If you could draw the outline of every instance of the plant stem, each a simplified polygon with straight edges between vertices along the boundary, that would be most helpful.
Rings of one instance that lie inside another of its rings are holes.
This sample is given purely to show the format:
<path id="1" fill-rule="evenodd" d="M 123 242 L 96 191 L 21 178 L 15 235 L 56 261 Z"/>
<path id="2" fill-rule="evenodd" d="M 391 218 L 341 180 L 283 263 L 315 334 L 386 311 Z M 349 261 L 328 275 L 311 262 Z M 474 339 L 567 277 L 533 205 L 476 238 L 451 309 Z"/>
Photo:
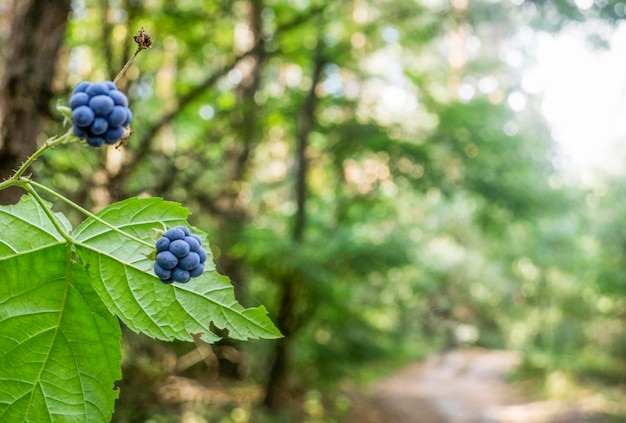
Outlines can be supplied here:
<path id="1" fill-rule="evenodd" d="M 52 223 L 59 233 L 69 244 L 74 243 L 72 239 L 65 229 L 61 226 L 57 219 L 52 212 L 46 205 L 41 197 L 32 186 L 28 184 L 24 184 L 23 188 L 32 195 L 34 199 L 38 202 Z"/>
<path id="2" fill-rule="evenodd" d="M 139 53 L 142 49 L 143 48 L 137 48 L 137 49 L 134 53 L 125 64 L 122 69 L 118 73 L 113 81 L 113 83 L 117 85 L 117 84 L 119 80 L 123 75 L 126 71 L 135 58 Z"/>
<path id="3" fill-rule="evenodd" d="M 34 153 L 24 162 L 11 178 L 16 180 L 20 178 L 23 174 L 37 158 L 43 154 L 47 149 L 52 148 L 56 146 L 70 141 L 73 136 L 71 127 L 66 133 L 60 136 L 50 138 Z"/>
<path id="4" fill-rule="evenodd" d="M 51 137 L 20 166 L 10 178 L 0 183 L 0 190 L 13 186 L 20 185 L 24 185 L 21 177 L 37 158 L 42 155 L 45 151 L 58 145 L 74 141 L 78 138 L 73 135 L 71 127 L 66 133 L 60 136 Z"/>
<path id="5" fill-rule="evenodd" d="M 8 188 L 12 186 L 19 185 L 19 181 L 14 180 L 13 178 L 8 178 L 10 179 L 5 180 L 0 183 L 0 190 L 2 190 Z"/>
<path id="6" fill-rule="evenodd" d="M 91 218 L 115 232 L 116 232 L 132 240 L 152 249 L 154 249 L 154 245 L 132 235 L 116 227 L 94 214 L 55 191 L 43 185 L 31 180 L 23 179 L 23 180 L 27 185 L 36 187 L 57 198 L 71 207 Z"/>

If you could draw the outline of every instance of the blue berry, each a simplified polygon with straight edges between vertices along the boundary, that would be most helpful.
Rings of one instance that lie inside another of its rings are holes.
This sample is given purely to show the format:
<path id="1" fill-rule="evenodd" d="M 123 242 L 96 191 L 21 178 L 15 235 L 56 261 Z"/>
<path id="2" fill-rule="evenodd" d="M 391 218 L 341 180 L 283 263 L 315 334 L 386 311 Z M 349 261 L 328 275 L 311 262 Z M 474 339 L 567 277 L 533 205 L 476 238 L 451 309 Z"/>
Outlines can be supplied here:
<path id="1" fill-rule="evenodd" d="M 101 135 L 105 133 L 107 131 L 108 127 L 108 123 L 106 119 L 102 117 L 95 117 L 90 127 L 91 133 L 95 135 Z"/>
<path id="2" fill-rule="evenodd" d="M 195 237 L 189 236 L 185 236 L 184 240 L 188 245 L 189 243 L 190 251 L 194 252 L 198 252 L 201 246 L 201 244 Z"/>
<path id="3" fill-rule="evenodd" d="M 80 92 L 85 92 L 87 89 L 91 84 L 90 83 L 86 81 L 83 81 L 76 85 L 76 86 L 73 91 L 73 95 Z"/>
<path id="4" fill-rule="evenodd" d="M 130 109 L 127 109 L 127 114 L 126 118 L 122 124 L 122 126 L 126 126 L 127 125 L 132 121 L 133 115 Z"/>
<path id="5" fill-rule="evenodd" d="M 187 236 L 191 235 L 191 232 L 189 232 L 189 228 L 185 226 L 181 225 L 176 227 L 175 229 L 179 229 Z"/>
<path id="6" fill-rule="evenodd" d="M 185 226 L 179 225 L 181 226 L 174 227 L 181 230 L 185 235 L 186 236 L 190 236 L 191 234 L 189 229 Z"/>
<path id="7" fill-rule="evenodd" d="M 72 119 L 74 123 L 81 127 L 86 127 L 90 125 L 93 121 L 95 117 L 95 114 L 92 109 L 87 106 L 79 106 L 72 111 Z"/>
<path id="8" fill-rule="evenodd" d="M 115 105 L 113 100 L 107 95 L 96 95 L 89 100 L 89 105 L 96 115 L 101 116 L 107 116 L 113 109 Z"/>
<path id="9" fill-rule="evenodd" d="M 177 266 L 178 262 L 178 258 L 173 254 L 169 251 L 164 251 L 158 253 L 156 257 L 156 263 L 160 266 L 165 269 L 173 269 Z"/>
<path id="10" fill-rule="evenodd" d="M 179 240 L 184 238 L 185 236 L 184 232 L 178 228 L 173 228 L 165 232 L 163 236 L 167 238 L 171 241 Z"/>
<path id="11" fill-rule="evenodd" d="M 111 90 L 113 91 L 109 91 L 108 95 L 112 98 L 115 104 L 123 107 L 126 108 L 128 107 L 128 100 L 126 96 L 121 92 L 119 91 L 115 91 Z"/>
<path id="12" fill-rule="evenodd" d="M 108 88 L 111 92 L 113 90 L 117 90 L 117 86 L 111 81 L 105 81 L 104 83 Z"/>
<path id="13" fill-rule="evenodd" d="M 106 94 L 109 92 L 109 88 L 106 83 L 102 82 L 98 82 L 94 83 L 91 83 L 89 87 L 84 91 L 91 97 L 102 94 Z"/>
<path id="14" fill-rule="evenodd" d="M 189 252 L 187 255 L 179 259 L 178 263 L 178 267 L 179 267 L 185 270 L 190 271 L 197 267 L 200 263 L 200 259 L 198 254 L 194 252 Z"/>
<path id="15" fill-rule="evenodd" d="M 172 275 L 172 270 L 168 269 L 166 269 L 161 266 L 156 262 L 154 264 L 154 271 L 157 276 L 163 281 L 170 279 L 171 279 Z"/>
<path id="16" fill-rule="evenodd" d="M 101 137 L 93 136 L 88 136 L 87 139 L 87 143 L 91 146 L 95 147 L 99 147 L 103 145 L 105 143 L 105 139 Z"/>
<path id="17" fill-rule="evenodd" d="M 191 276 L 189 271 L 176 267 L 172 272 L 172 279 L 177 282 L 183 283 L 187 283 L 190 280 Z"/>
<path id="18" fill-rule="evenodd" d="M 105 133 L 104 137 L 107 142 L 108 143 L 112 143 L 110 144 L 117 142 L 124 134 L 124 128 L 120 126 L 112 127 L 109 124 L 109 128 Z"/>
<path id="19" fill-rule="evenodd" d="M 86 138 L 89 136 L 87 132 L 82 128 L 76 125 L 73 125 L 73 132 L 77 137 L 82 138 Z"/>
<path id="20" fill-rule="evenodd" d="M 70 100 L 70 108 L 73 109 L 77 108 L 79 106 L 87 105 L 89 102 L 89 97 L 86 93 L 82 92 L 78 92 L 78 93 L 73 94 Z"/>
<path id="21" fill-rule="evenodd" d="M 183 239 L 179 239 L 171 242 L 169 246 L 169 251 L 177 257 L 182 258 L 186 256 L 190 253 L 190 246 Z"/>
<path id="22" fill-rule="evenodd" d="M 204 263 L 207 260 L 208 256 L 207 252 L 201 247 L 198 251 L 197 254 L 198 254 L 200 259 L 200 263 Z"/>
<path id="23" fill-rule="evenodd" d="M 203 273 L 204 269 L 204 264 L 200 263 L 194 269 L 190 270 L 190 276 L 193 277 L 197 277 L 201 275 Z"/>
<path id="24" fill-rule="evenodd" d="M 121 126 L 127 120 L 128 114 L 128 110 L 126 107 L 115 105 L 107 118 L 108 121 L 111 126 Z"/>
<path id="25" fill-rule="evenodd" d="M 169 239 L 165 237 L 160 237 L 156 242 L 156 248 L 157 252 L 167 251 L 169 247 L 170 243 Z"/>

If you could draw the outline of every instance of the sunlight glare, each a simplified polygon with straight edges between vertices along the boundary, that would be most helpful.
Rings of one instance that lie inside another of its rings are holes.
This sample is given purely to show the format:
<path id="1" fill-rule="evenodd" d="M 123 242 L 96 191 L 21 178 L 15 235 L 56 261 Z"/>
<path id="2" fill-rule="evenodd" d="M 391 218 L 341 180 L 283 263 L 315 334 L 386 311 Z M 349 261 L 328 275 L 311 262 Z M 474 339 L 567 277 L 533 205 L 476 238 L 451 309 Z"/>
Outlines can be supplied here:
<path id="1" fill-rule="evenodd" d="M 554 36 L 543 33 L 538 34 L 536 55 L 537 67 L 529 73 L 533 92 L 543 85 L 544 89 L 542 111 L 551 126 L 553 135 L 561 147 L 567 164 L 574 168 L 584 172 L 596 168 L 601 168 L 617 174 L 625 174 L 626 170 L 623 163 L 623 148 L 618 148 L 626 134 L 626 104 L 625 100 L 626 88 L 626 24 L 618 26 L 610 38 L 610 51 L 593 50 L 585 40 L 584 32 L 580 26 L 564 31 L 560 36 Z"/>

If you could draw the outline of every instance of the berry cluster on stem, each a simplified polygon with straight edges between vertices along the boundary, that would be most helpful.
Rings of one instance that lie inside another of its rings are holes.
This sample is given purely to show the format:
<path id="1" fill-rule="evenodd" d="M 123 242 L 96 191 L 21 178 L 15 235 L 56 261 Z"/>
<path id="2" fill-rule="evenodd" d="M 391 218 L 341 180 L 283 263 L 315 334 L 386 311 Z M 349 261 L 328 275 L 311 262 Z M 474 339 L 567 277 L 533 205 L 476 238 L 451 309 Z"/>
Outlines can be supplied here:
<path id="1" fill-rule="evenodd" d="M 76 136 L 87 140 L 88 145 L 99 147 L 105 144 L 116 144 L 126 133 L 126 129 L 132 119 L 132 113 L 128 107 L 128 100 L 112 81 L 98 82 L 92 83 L 84 81 L 78 84 L 73 91 L 70 101 L 71 115 L 73 123 L 73 131 Z"/>
<path id="2" fill-rule="evenodd" d="M 178 226 L 165 232 L 162 237 L 157 240 L 155 245 L 157 253 L 154 265 L 154 271 L 161 281 L 168 284 L 175 282 L 183 283 L 187 283 L 191 278 L 200 276 L 204 270 L 204 264 L 208 256 L 202 245 L 202 241 L 199 236 L 191 233 L 187 227 L 183 226 Z"/>

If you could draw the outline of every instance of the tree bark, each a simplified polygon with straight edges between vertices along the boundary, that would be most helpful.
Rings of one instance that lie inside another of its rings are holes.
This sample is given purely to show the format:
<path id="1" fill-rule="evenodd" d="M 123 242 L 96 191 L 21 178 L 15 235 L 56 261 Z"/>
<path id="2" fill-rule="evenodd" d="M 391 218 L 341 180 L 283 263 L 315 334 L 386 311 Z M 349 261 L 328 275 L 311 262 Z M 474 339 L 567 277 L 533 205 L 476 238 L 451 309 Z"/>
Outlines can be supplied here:
<path id="1" fill-rule="evenodd" d="M 290 367 L 290 352 L 293 336 L 302 325 L 302 316 L 300 312 L 302 302 L 306 300 L 302 294 L 305 281 L 300 275 L 293 274 L 284 276 L 281 280 L 277 281 L 279 288 L 279 311 L 275 322 L 284 337 L 275 342 L 274 355 L 267 382 L 264 403 L 269 409 L 279 409 L 284 402 Z M 322 47 L 320 39 L 314 62 L 312 85 L 302 105 L 300 112 L 296 137 L 297 143 L 295 154 L 295 195 L 297 208 L 291 235 L 293 241 L 297 244 L 303 243 L 306 226 L 306 202 L 308 195 L 307 181 L 308 163 L 306 152 L 309 142 L 309 137 L 315 122 L 315 110 L 317 102 L 316 87 L 321 79 L 325 61 L 322 55 Z"/>
<path id="2" fill-rule="evenodd" d="M 218 204 L 220 211 L 220 229 L 219 245 L 232 246 L 241 236 L 242 230 L 248 222 L 249 218 L 248 212 L 241 203 L 240 193 L 241 182 L 245 179 L 249 163 L 250 154 L 259 138 L 258 110 L 254 100 L 261 84 L 262 70 L 265 65 L 266 57 L 262 32 L 262 20 L 263 0 L 253 0 L 248 3 L 246 22 L 251 38 L 246 45 L 239 46 L 241 50 L 251 53 L 236 63 L 242 74 L 242 80 L 237 89 L 237 99 L 238 107 L 231 115 L 231 124 L 237 136 L 237 142 L 226 151 L 224 163 L 225 170 L 224 189 L 219 195 Z M 242 258 L 233 256 L 227 249 L 218 259 L 218 264 L 221 272 L 229 276 L 234 286 L 236 299 L 245 306 L 245 276 L 243 272 L 244 262 Z"/>
<path id="3" fill-rule="evenodd" d="M 270 409 L 275 410 L 279 409 L 287 400 L 286 394 L 289 374 L 290 353 L 292 340 L 292 335 L 297 331 L 299 324 L 297 317 L 297 305 L 299 288 L 302 281 L 296 282 L 297 281 L 286 276 L 277 282 L 280 288 L 280 301 L 278 315 L 275 322 L 277 326 L 281 331 L 283 338 L 277 339 L 274 343 L 273 359 L 268 376 L 265 392 L 264 405 Z"/>
<path id="4" fill-rule="evenodd" d="M 6 179 L 37 147 L 37 138 L 41 131 L 45 120 L 50 116 L 49 103 L 52 97 L 52 82 L 58 59 L 58 54 L 64 38 L 72 0 L 14 0 L 13 20 L 6 50 L 5 66 L 0 84 L 0 179 Z M 19 189 L 0 190 L 0 203 L 5 204 L 16 202 L 22 194 Z"/>

